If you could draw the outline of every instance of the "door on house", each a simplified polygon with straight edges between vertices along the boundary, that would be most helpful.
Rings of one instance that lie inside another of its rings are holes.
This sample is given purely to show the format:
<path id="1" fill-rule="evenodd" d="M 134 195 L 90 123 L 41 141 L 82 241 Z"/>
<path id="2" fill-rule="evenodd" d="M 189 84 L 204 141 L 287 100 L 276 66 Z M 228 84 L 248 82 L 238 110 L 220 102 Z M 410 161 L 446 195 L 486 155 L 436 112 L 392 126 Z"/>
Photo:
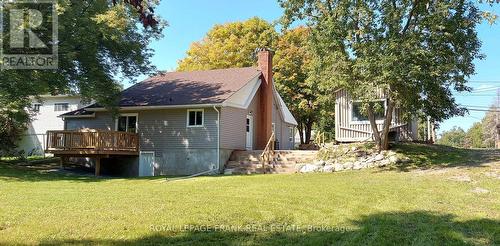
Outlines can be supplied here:
<path id="1" fill-rule="evenodd" d="M 251 150 L 253 147 L 253 116 L 247 115 L 246 122 L 246 148 L 247 150 Z"/>
<path id="2" fill-rule="evenodd" d="M 142 152 L 140 153 L 139 166 L 139 176 L 154 176 L 154 152 Z"/>

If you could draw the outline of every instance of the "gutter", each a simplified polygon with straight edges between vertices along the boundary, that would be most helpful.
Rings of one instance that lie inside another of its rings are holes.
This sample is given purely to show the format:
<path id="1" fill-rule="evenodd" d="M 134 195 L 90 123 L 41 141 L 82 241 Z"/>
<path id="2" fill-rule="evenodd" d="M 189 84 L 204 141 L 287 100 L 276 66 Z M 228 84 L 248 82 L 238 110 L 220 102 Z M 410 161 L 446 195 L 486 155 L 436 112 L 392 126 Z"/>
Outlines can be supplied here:
<path id="1" fill-rule="evenodd" d="M 88 115 L 61 115 L 57 116 L 57 117 L 65 119 L 63 118 L 95 118 L 95 112 L 94 114 Z"/>
<path id="2" fill-rule="evenodd" d="M 213 109 L 217 112 L 217 155 L 216 172 L 220 172 L 220 112 L 215 105 L 214 107 L 213 105 Z"/>

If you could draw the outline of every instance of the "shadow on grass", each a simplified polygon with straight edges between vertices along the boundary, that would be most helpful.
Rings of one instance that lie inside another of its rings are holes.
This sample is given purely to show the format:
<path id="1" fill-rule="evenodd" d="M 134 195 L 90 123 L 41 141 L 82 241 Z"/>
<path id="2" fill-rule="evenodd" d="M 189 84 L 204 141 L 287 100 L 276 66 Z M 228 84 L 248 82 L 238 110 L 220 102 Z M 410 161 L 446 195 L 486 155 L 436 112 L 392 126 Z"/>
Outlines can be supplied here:
<path id="1" fill-rule="evenodd" d="M 53 171 L 57 169 L 49 166 L 42 166 L 30 167 L 19 165 L 9 164 L 0 162 L 0 180 L 9 181 L 26 181 L 30 182 L 49 181 L 70 181 L 93 182 L 97 182 L 102 181 L 107 179 L 98 178 L 88 175 L 69 172 Z"/>
<path id="2" fill-rule="evenodd" d="M 500 150 L 484 149 L 463 149 L 440 145 L 414 144 L 398 144 L 393 147 L 394 151 L 409 158 L 409 163 L 399 164 L 391 167 L 392 170 L 396 169 L 402 171 L 408 171 L 412 169 L 425 169 L 434 168 L 457 167 L 479 167 L 496 161 L 500 161 Z"/>
<path id="3" fill-rule="evenodd" d="M 496 220 L 484 219 L 461 221 L 457 220 L 453 215 L 432 213 L 424 211 L 417 211 L 406 213 L 402 212 L 384 213 L 369 215 L 352 222 L 352 228 L 334 228 L 322 227 L 324 230 L 309 230 L 306 225 L 302 230 L 289 231 L 281 230 L 262 230 L 258 232 L 250 230 L 234 230 L 230 231 L 214 230 L 201 232 L 189 231 L 152 232 L 153 234 L 137 239 L 125 240 L 95 240 L 91 239 L 79 240 L 48 240 L 40 243 L 43 245 L 78 244 L 129 245 L 164 245 L 168 244 L 183 245 L 322 245 L 472 245 L 498 245 L 500 241 L 500 221 Z"/>
<path id="4" fill-rule="evenodd" d="M 78 166 L 76 167 L 67 167 L 63 170 L 59 170 L 59 165 L 40 165 L 30 166 L 14 164 L 10 163 L 0 162 L 0 181 L 23 181 L 29 182 L 52 181 L 63 181 L 86 182 L 98 182 L 116 179 L 143 180 L 165 180 L 166 176 L 136 177 L 106 176 L 95 177 L 93 168 L 87 168 Z M 177 178 L 180 176 L 169 176 L 166 178 Z"/>

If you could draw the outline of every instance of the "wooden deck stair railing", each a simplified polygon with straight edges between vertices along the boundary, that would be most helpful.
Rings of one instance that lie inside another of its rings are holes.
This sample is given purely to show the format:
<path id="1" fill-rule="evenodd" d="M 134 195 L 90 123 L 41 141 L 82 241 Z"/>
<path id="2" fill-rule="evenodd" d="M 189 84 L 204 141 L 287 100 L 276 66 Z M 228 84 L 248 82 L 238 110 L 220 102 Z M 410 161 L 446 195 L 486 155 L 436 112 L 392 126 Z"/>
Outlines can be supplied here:
<path id="1" fill-rule="evenodd" d="M 275 133 L 273 132 L 270 137 L 261 155 L 260 156 L 262 167 L 262 173 L 266 174 L 266 164 L 269 165 L 274 155 L 275 145 Z"/>
<path id="2" fill-rule="evenodd" d="M 139 152 L 139 139 L 138 134 L 125 132 L 113 131 L 91 130 L 93 131 L 69 131 L 65 130 L 63 131 L 47 131 L 47 140 L 46 150 L 49 152 L 56 152 L 87 151 L 93 151 L 97 153 L 116 152 Z"/>

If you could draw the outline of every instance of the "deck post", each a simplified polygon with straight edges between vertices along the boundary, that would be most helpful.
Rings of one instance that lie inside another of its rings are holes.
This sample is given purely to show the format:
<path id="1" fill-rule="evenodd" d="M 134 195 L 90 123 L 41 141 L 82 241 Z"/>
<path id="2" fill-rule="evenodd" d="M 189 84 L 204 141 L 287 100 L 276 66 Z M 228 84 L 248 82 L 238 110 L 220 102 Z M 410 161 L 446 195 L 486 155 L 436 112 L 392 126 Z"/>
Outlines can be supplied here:
<path id="1" fill-rule="evenodd" d="M 100 176 L 100 172 L 101 158 L 99 155 L 97 158 L 96 156 L 95 171 L 95 175 L 96 177 Z"/>

